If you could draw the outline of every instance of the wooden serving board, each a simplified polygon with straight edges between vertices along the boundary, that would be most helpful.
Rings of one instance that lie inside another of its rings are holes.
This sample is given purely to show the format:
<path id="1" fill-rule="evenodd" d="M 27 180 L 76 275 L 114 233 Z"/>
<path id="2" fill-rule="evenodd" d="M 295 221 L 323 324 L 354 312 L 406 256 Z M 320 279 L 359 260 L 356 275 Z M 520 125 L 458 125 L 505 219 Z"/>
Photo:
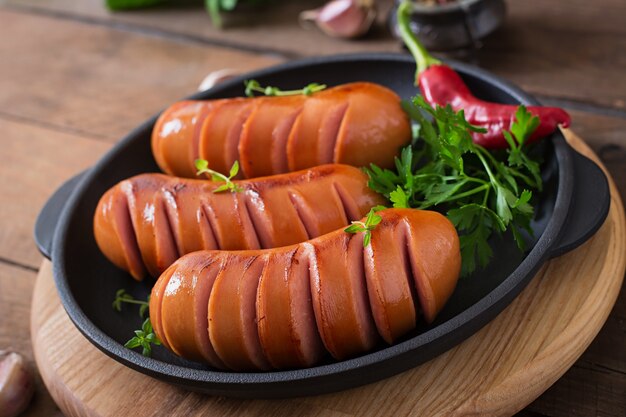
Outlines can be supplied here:
<path id="1" fill-rule="evenodd" d="M 51 264 L 45 260 L 38 275 L 33 297 L 31 317 L 31 336 L 36 360 L 44 382 L 60 408 L 69 416 L 219 416 L 242 415 L 302 416 L 307 415 L 342 416 L 362 416 L 511 415 L 528 405 L 556 381 L 580 356 L 600 330 L 617 298 L 626 268 L 626 235 L 624 210 L 618 193 L 610 177 L 611 207 L 607 220 L 594 237 L 577 249 L 545 264 L 524 291 L 494 320 L 463 343 L 421 366 L 377 383 L 333 394 L 285 400 L 241 400 L 207 396 L 182 390 L 129 369 L 106 356 L 89 343 L 71 323 L 61 304 L 53 282 Z M 576 149 L 598 162 L 597 158 L 579 138 L 566 130 L 567 138 Z"/>

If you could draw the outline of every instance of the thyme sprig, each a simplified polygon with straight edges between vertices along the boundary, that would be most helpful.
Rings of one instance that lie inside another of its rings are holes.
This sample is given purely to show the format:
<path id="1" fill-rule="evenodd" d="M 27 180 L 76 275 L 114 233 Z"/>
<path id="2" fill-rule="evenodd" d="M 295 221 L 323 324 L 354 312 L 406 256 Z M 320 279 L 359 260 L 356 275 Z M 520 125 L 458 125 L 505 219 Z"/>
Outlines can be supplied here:
<path id="1" fill-rule="evenodd" d="M 315 93 L 323 90 L 327 87 L 325 84 L 311 83 L 301 89 L 295 90 L 282 90 L 276 87 L 270 86 L 264 87 L 256 80 L 244 80 L 245 90 L 245 95 L 249 97 L 253 97 L 255 92 L 268 96 L 281 96 L 304 95 L 309 96 Z"/>
<path id="2" fill-rule="evenodd" d="M 194 160 L 197 171 L 196 175 L 209 174 L 213 181 L 219 181 L 225 183 L 212 191 L 215 193 L 219 193 L 228 190 L 232 192 L 240 192 L 244 190 L 243 188 L 232 181 L 232 179 L 239 173 L 239 165 L 238 161 L 235 161 L 230 169 L 228 177 L 225 175 L 208 168 L 208 161 L 202 159 Z"/>

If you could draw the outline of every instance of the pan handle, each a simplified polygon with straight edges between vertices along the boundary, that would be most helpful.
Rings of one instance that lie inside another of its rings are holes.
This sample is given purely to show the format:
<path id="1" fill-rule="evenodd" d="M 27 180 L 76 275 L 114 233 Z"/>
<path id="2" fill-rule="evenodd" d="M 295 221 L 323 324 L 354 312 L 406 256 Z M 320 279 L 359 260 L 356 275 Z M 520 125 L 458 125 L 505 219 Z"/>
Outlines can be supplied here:
<path id="1" fill-rule="evenodd" d="M 604 173 L 594 162 L 577 152 L 572 150 L 572 155 L 574 178 L 574 187 L 568 213 L 561 232 L 549 254 L 550 258 L 559 256 L 579 246 L 590 238 L 602 225 L 608 214 L 611 199 L 608 181 Z"/>
<path id="2" fill-rule="evenodd" d="M 58 221 L 68 199 L 86 172 L 87 171 L 83 171 L 68 180 L 60 186 L 48 200 L 40 212 L 35 223 L 34 236 L 35 242 L 42 255 L 48 259 L 51 259 L 52 249 L 52 244 L 54 235 Z"/>

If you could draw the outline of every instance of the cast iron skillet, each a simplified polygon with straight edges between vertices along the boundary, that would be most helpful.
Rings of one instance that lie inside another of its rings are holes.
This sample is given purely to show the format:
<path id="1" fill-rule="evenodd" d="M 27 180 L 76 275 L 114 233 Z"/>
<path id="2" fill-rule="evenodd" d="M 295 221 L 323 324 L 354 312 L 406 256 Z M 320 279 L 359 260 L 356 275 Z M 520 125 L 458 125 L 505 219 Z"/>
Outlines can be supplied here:
<path id="1" fill-rule="evenodd" d="M 530 252 L 521 255 L 509 238 L 494 242 L 494 258 L 488 268 L 461 280 L 450 301 L 432 325 L 422 325 L 394 346 L 380 346 L 372 352 L 353 359 L 337 362 L 330 361 L 309 369 L 252 373 L 219 372 L 202 365 L 181 359 L 162 348 L 155 349 L 152 359 L 121 346 L 142 323 L 135 308 L 127 308 L 121 314 L 112 310 L 111 303 L 118 288 L 125 288 L 137 297 L 146 298 L 151 283 L 138 283 L 105 259 L 97 248 L 92 231 L 92 219 L 98 201 L 105 191 L 119 181 L 135 174 L 158 170 L 150 151 L 150 132 L 157 117 L 153 117 L 128 135 L 93 167 L 61 188 L 43 209 L 36 227 L 36 239 L 43 253 L 52 258 L 55 281 L 63 304 L 72 321 L 92 343 L 112 358 L 136 370 L 187 389 L 225 396 L 255 398 L 291 397 L 336 391 L 372 382 L 398 373 L 420 364 L 449 349 L 471 335 L 496 316 L 528 283 L 542 263 L 579 245 L 595 232 L 608 214 L 609 192 L 606 178 L 598 167 L 569 147 L 560 133 L 545 141 L 543 173 L 545 190 L 539 199 Z M 407 55 L 361 54 L 317 58 L 293 62 L 248 74 L 246 78 L 258 79 L 263 85 L 276 85 L 286 89 L 298 88 L 312 81 L 334 85 L 351 81 L 366 80 L 386 85 L 407 99 L 418 92 L 413 85 L 415 64 Z M 476 94 L 484 99 L 509 103 L 536 104 L 535 100 L 515 87 L 479 69 L 459 64 L 453 64 Z M 197 94 L 193 98 L 213 98 L 239 96 L 243 94 L 242 77 L 219 86 L 208 92 Z"/>

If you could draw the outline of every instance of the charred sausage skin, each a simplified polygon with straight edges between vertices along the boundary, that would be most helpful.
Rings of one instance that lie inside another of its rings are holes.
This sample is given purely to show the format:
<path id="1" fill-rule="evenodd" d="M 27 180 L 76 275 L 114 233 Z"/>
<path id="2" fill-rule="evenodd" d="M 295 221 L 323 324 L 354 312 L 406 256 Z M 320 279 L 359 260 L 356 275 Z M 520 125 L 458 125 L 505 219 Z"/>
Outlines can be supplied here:
<path id="1" fill-rule="evenodd" d="M 391 167 L 398 150 L 409 142 L 411 137 L 409 120 L 401 107 L 399 97 L 389 89 L 376 84 L 361 82 L 338 86 L 307 96 L 263 97 L 224 99 L 208 101 L 185 101 L 176 103 L 164 111 L 157 120 L 152 135 L 152 150 L 158 164 L 165 173 L 183 177 L 195 177 L 194 161 L 198 158 L 207 159 L 211 168 L 219 172 L 227 172 L 236 159 L 241 163 L 241 177 L 250 178 L 285 173 L 324 164 L 339 163 L 360 167 L 374 163 L 382 167 Z"/>
<path id="2" fill-rule="evenodd" d="M 455 288 L 461 263 L 458 235 L 452 224 L 440 213 L 407 209 L 390 209 L 379 212 L 383 220 L 372 232 L 371 244 L 363 249 L 363 234 L 347 234 L 341 229 L 296 245 L 266 250 L 232 251 L 199 251 L 184 256 L 164 272 L 155 285 L 150 300 L 151 319 L 157 336 L 175 353 L 187 358 L 206 362 L 212 366 L 240 371 L 312 367 L 328 354 L 340 361 L 370 350 L 383 340 L 390 345 L 414 328 L 420 313 L 427 322 L 432 322 Z M 198 278 L 203 274 L 213 280 L 209 285 Z"/>
<path id="3" fill-rule="evenodd" d="M 122 181 L 105 193 L 98 204 L 94 219 L 94 233 L 98 245 L 107 258 L 139 280 L 148 273 L 156 277 L 183 254 L 204 249 L 239 250 L 280 247 L 304 241 L 332 231 L 362 217 L 372 206 L 383 203 L 381 197 L 367 187 L 367 176 L 356 168 L 347 165 L 331 164 L 279 176 L 240 181 L 235 181 L 244 191 L 213 193 L 221 183 L 202 180 L 181 179 L 159 174 L 144 174 Z"/>

